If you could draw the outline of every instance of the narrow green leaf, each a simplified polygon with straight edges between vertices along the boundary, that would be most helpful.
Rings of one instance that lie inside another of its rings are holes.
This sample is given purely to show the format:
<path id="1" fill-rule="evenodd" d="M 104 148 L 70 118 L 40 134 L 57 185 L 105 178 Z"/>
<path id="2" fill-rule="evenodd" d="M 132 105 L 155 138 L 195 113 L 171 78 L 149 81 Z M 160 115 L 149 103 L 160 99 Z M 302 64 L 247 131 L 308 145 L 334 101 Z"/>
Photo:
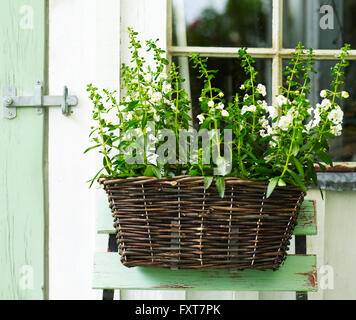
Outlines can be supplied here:
<path id="1" fill-rule="evenodd" d="M 145 170 L 144 172 L 144 176 L 152 177 L 154 176 L 160 179 L 161 179 L 161 171 L 156 167 L 152 165 L 148 165 Z"/>
<path id="2" fill-rule="evenodd" d="M 216 186 L 220 196 L 221 196 L 222 199 L 224 197 L 225 189 L 225 181 L 224 177 L 216 177 Z"/>
<path id="3" fill-rule="evenodd" d="M 294 172 L 292 170 L 288 169 L 287 171 L 288 171 L 290 175 L 291 175 L 298 185 L 299 186 L 301 187 L 303 191 L 306 191 L 306 187 L 299 176 Z"/>
<path id="4" fill-rule="evenodd" d="M 87 148 L 84 152 L 84 154 L 91 150 L 101 146 L 101 144 L 100 144 Z"/>
<path id="5" fill-rule="evenodd" d="M 302 179 L 303 179 L 303 181 L 305 176 L 303 167 L 297 158 L 293 157 L 292 156 L 292 161 L 293 161 Z"/>
<path id="6" fill-rule="evenodd" d="M 213 177 L 204 177 L 204 189 L 207 190 L 210 186 L 213 180 Z"/>
<path id="7" fill-rule="evenodd" d="M 274 177 L 269 180 L 269 184 L 268 184 L 266 197 L 269 198 L 270 196 L 273 192 L 278 183 L 280 177 Z"/>

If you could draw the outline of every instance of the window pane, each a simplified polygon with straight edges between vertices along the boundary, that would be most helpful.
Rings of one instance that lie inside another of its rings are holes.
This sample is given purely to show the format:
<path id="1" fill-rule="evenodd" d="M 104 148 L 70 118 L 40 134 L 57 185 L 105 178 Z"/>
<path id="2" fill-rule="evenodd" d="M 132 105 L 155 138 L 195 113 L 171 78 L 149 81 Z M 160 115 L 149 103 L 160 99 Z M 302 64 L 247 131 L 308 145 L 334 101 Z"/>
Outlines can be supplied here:
<path id="1" fill-rule="evenodd" d="M 247 78 L 243 70 L 240 66 L 240 60 L 231 58 L 208 58 L 208 70 L 219 70 L 219 72 L 215 74 L 215 79 L 213 79 L 212 85 L 224 91 L 226 104 L 233 101 L 233 98 L 236 93 L 243 94 L 239 89 L 240 86 Z M 173 57 L 173 62 L 178 65 L 182 66 L 181 71 L 183 77 L 188 80 L 184 82 L 187 92 L 191 94 L 192 104 L 193 120 L 196 127 L 198 123 L 196 116 L 201 113 L 199 106 L 198 99 L 203 88 L 203 79 L 197 79 L 198 71 L 193 68 L 187 57 Z M 269 100 L 271 97 L 271 69 L 272 63 L 270 59 L 256 59 L 255 68 L 259 73 L 257 78 L 258 82 L 267 85 L 267 96 Z M 266 101 L 270 104 L 271 100 Z"/>
<path id="2" fill-rule="evenodd" d="M 284 48 L 294 48 L 300 40 L 305 46 L 317 49 L 339 49 L 345 43 L 350 43 L 353 48 L 356 44 L 356 35 L 354 31 L 356 27 L 356 1 L 354 0 L 339 0 L 335 1 L 325 0 L 314 0 L 310 1 L 300 0 L 284 0 Z M 322 14 L 319 10 L 325 6 Z"/>
<path id="3" fill-rule="evenodd" d="M 272 19 L 272 0 L 173 0 L 173 44 L 179 46 L 193 46 L 234 47 L 246 46 L 251 47 L 271 47 Z"/>
<path id="4" fill-rule="evenodd" d="M 342 101 L 344 102 L 337 101 L 344 112 L 343 132 L 341 136 L 334 139 L 330 140 L 330 153 L 331 151 L 333 161 L 343 161 L 347 162 L 356 161 L 356 93 L 354 89 L 356 86 L 356 61 L 352 61 L 346 70 L 345 75 L 345 84 L 344 88 L 340 88 L 340 90 L 347 90 L 350 94 L 350 98 Z M 331 83 L 332 79 L 330 73 L 330 69 L 337 61 L 324 60 L 326 61 L 315 61 L 315 69 L 318 73 L 311 76 L 312 80 L 311 83 L 312 91 L 309 97 L 311 104 L 315 107 L 317 103 L 321 103 L 320 91 L 324 89 L 331 89 Z M 284 59 L 284 67 L 288 61 Z"/>

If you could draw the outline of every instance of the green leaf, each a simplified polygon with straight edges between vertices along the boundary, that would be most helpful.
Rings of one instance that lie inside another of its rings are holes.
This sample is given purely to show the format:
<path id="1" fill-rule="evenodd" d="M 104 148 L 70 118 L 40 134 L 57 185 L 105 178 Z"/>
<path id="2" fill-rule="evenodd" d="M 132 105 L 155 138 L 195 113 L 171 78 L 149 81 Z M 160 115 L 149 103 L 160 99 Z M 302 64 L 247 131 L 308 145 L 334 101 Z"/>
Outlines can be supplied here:
<path id="1" fill-rule="evenodd" d="M 87 148 L 84 152 L 84 154 L 91 150 L 101 146 L 101 144 L 100 144 Z"/>
<path id="2" fill-rule="evenodd" d="M 305 176 L 303 167 L 297 158 L 293 157 L 292 156 L 292 161 L 293 161 L 302 179 L 303 179 L 303 181 Z"/>
<path id="3" fill-rule="evenodd" d="M 269 180 L 269 184 L 268 184 L 266 197 L 269 198 L 271 194 L 272 194 L 278 183 L 280 177 L 274 177 Z"/>
<path id="4" fill-rule="evenodd" d="M 92 179 L 87 182 L 90 182 L 90 184 L 89 188 L 91 188 L 93 184 L 96 180 L 99 175 L 104 169 L 103 167 L 102 169 L 98 171 L 96 175 L 95 175 L 93 179 Z"/>
<path id="5" fill-rule="evenodd" d="M 291 175 L 298 185 L 299 186 L 303 189 L 302 190 L 306 192 L 306 187 L 299 176 L 294 172 L 292 170 L 288 169 L 287 171 L 288 171 L 290 175 Z"/>
<path id="6" fill-rule="evenodd" d="M 144 172 L 144 176 L 152 177 L 154 176 L 160 179 L 161 179 L 161 171 L 157 167 L 150 165 L 148 165 L 145 170 Z"/>
<path id="7" fill-rule="evenodd" d="M 225 181 L 224 177 L 216 177 L 216 186 L 220 196 L 222 198 L 224 197 L 225 189 Z"/>
<path id="8" fill-rule="evenodd" d="M 213 180 L 213 177 L 204 177 L 204 190 L 207 190 L 210 186 Z"/>
<path id="9" fill-rule="evenodd" d="M 332 166 L 332 161 L 329 155 L 322 151 L 319 151 L 317 154 L 320 159 L 327 164 L 330 164 L 328 165 Z"/>
<path id="10" fill-rule="evenodd" d="M 188 174 L 194 176 L 200 176 L 201 174 L 199 173 L 201 172 L 195 169 L 191 169 Z"/>

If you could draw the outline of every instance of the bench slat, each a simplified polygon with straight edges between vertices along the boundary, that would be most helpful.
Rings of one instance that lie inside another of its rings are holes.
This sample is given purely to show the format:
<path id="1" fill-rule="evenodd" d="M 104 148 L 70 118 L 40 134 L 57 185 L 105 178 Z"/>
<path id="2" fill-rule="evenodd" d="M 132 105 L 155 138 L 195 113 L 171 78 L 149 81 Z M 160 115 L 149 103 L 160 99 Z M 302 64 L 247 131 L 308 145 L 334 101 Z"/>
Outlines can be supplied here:
<path id="1" fill-rule="evenodd" d="M 298 225 L 296 226 L 294 234 L 297 235 L 317 235 L 316 218 L 315 201 L 305 200 L 302 204 L 298 219 Z M 114 234 L 115 230 L 113 227 L 113 220 L 111 212 L 108 206 L 107 200 L 101 205 L 97 220 L 97 232 L 100 234 Z"/>
<path id="2" fill-rule="evenodd" d="M 299 213 L 297 222 L 298 222 L 297 226 L 295 227 L 294 234 L 299 236 L 302 235 L 317 235 L 316 209 L 316 202 L 313 200 L 305 200 L 302 205 L 301 208 L 300 213 Z"/>
<path id="3" fill-rule="evenodd" d="M 174 270 L 163 268 L 134 267 L 130 268 L 124 267 L 121 263 L 119 253 L 95 253 L 93 287 L 95 289 L 115 289 L 160 290 L 164 289 L 201 290 L 222 290 L 245 291 L 317 291 L 316 260 L 316 255 L 291 255 L 287 257 L 285 262 L 278 271 L 265 271 L 251 270 L 237 271 L 221 270 L 217 269 L 213 270 L 190 270 L 186 269 Z"/>

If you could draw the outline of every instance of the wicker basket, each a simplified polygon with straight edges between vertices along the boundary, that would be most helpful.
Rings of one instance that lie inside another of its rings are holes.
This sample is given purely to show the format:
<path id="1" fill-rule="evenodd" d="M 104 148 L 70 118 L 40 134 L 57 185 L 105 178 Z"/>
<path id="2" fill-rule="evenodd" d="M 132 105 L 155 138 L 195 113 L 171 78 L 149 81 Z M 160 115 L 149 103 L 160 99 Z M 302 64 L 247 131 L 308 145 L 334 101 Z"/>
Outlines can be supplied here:
<path id="1" fill-rule="evenodd" d="M 218 268 L 241 269 L 278 269 L 284 260 L 296 222 L 299 209 L 305 194 L 298 187 L 278 187 L 268 199 L 265 198 L 267 183 L 243 180 L 236 178 L 225 178 L 226 187 L 224 198 L 219 197 L 214 181 L 208 190 L 204 191 L 204 178 L 193 176 L 178 176 L 173 178 L 160 179 L 149 177 L 137 177 L 124 179 L 108 178 L 100 181 L 108 196 L 113 215 L 122 262 L 126 267 L 139 266 L 181 268 Z"/>

